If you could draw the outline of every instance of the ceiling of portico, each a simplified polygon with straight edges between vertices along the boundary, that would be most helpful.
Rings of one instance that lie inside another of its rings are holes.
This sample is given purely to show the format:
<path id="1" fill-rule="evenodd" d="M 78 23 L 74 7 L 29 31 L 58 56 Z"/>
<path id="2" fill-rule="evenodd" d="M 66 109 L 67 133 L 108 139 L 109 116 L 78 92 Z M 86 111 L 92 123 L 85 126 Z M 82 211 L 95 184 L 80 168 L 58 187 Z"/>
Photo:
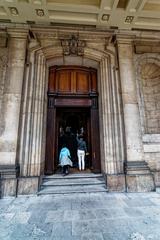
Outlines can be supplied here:
<path id="1" fill-rule="evenodd" d="M 50 25 L 59 24 L 68 24 L 89 25 L 94 26 L 98 28 L 125 29 L 143 29 L 160 30 L 160 0 L 0 0 L 0 23 L 7 22 L 18 23 Z"/>

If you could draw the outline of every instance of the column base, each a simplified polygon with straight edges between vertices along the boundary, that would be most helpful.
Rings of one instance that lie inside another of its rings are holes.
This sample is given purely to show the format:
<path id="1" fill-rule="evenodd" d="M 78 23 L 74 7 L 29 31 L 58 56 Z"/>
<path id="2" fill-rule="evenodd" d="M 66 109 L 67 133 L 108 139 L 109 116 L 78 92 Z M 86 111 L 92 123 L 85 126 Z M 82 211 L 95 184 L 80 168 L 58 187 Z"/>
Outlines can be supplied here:
<path id="1" fill-rule="evenodd" d="M 106 175 L 107 188 L 109 192 L 124 192 L 126 191 L 125 180 L 125 175 L 123 174 L 108 174 L 110 175 Z"/>
<path id="2" fill-rule="evenodd" d="M 18 180 L 18 195 L 24 195 L 33 194 L 37 194 L 39 185 L 39 178 L 38 176 L 36 177 L 20 177 Z"/>
<path id="3" fill-rule="evenodd" d="M 132 162 L 127 162 L 125 168 L 126 166 L 126 180 L 127 192 L 147 192 L 154 191 L 155 189 L 154 178 L 150 171 L 150 170 L 146 162 L 144 161 L 136 161 Z"/>
<path id="4" fill-rule="evenodd" d="M 4 179 L 4 177 L 1 181 L 1 188 L 0 193 L 1 191 L 0 196 L 0 198 L 11 196 L 15 197 L 16 195 L 17 183 L 17 179 L 15 178 L 8 178 Z"/>
<path id="5" fill-rule="evenodd" d="M 160 171 L 158 170 L 154 170 L 156 171 L 152 171 L 153 176 L 154 174 L 154 178 L 156 189 L 157 187 L 160 188 Z"/>
<path id="6" fill-rule="evenodd" d="M 152 174 L 142 175 L 143 174 L 139 175 L 127 175 L 126 178 L 127 188 L 127 192 L 146 192 L 155 191 L 155 187 Z"/>
<path id="7" fill-rule="evenodd" d="M 10 196 L 16 196 L 17 194 L 17 177 L 19 173 L 19 166 L 17 165 L 0 165 L 0 198 Z"/>

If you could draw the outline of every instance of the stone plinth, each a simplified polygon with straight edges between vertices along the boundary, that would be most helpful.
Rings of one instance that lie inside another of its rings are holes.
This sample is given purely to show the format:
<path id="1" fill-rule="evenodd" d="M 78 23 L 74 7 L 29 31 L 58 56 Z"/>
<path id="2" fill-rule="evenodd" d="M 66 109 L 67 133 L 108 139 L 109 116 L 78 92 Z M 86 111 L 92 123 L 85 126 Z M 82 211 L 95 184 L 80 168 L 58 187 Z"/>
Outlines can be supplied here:
<path id="1" fill-rule="evenodd" d="M 128 175 L 126 176 L 127 188 L 127 192 L 147 192 L 154 191 L 155 189 L 153 178 L 152 174 L 143 174 L 139 175 Z"/>
<path id="2" fill-rule="evenodd" d="M 106 176 L 107 186 L 109 192 L 125 192 L 126 189 L 125 184 L 125 176 L 124 174 L 121 174 L 117 175 L 108 175 Z"/>
<path id="3" fill-rule="evenodd" d="M 135 161 L 131 162 L 127 162 L 125 166 L 126 176 L 127 193 L 128 192 L 146 192 L 155 190 L 154 180 L 149 168 L 146 162 L 144 161 Z"/>
<path id="4" fill-rule="evenodd" d="M 0 197 L 11 196 L 16 196 L 17 194 L 17 177 L 19 173 L 19 166 L 17 165 L 0 165 L 0 179 L 1 183 L 0 188 Z"/>
<path id="5" fill-rule="evenodd" d="M 36 194 L 38 190 L 39 178 L 40 177 L 21 177 L 20 179 L 19 177 L 18 184 L 18 195 L 25 194 Z"/>
<path id="6" fill-rule="evenodd" d="M 7 179 L 8 178 L 4 179 L 1 181 L 1 197 L 13 196 L 17 196 L 16 195 L 17 179 L 15 178 L 9 178 Z"/>
<path id="7" fill-rule="evenodd" d="M 160 189 L 160 170 L 156 171 L 158 170 L 154 171 L 153 170 L 155 184 L 156 188 L 159 187 Z"/>

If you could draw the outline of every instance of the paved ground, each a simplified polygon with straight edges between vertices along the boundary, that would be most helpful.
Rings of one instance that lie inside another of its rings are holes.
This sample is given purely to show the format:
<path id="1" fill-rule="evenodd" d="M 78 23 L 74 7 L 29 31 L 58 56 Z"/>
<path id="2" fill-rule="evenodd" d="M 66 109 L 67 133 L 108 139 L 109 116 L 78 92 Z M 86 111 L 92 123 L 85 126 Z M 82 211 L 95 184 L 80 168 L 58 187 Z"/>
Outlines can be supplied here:
<path id="1" fill-rule="evenodd" d="M 48 196 L 25 196 L 16 198 L 9 198 L 0 200 L 0 240 L 30 240 L 34 239 L 43 240 L 125 240 L 150 240 L 160 240 L 160 194 L 156 193 L 147 193 L 143 194 L 139 193 L 135 194 L 107 193 L 91 193 L 89 194 L 80 194 Z"/>

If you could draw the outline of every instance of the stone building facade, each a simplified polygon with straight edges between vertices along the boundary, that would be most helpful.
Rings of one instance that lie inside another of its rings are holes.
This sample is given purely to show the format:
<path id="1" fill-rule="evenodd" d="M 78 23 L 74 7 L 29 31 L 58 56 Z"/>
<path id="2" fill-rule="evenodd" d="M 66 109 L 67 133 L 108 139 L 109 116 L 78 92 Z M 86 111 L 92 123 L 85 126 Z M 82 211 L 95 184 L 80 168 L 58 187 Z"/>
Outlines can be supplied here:
<path id="1" fill-rule="evenodd" d="M 102 30 L 96 30 L 91 28 L 57 27 L 47 28 L 37 27 L 33 28 L 25 27 L 3 27 L 0 31 L 0 143 L 0 155 L 1 191 L 3 196 L 36 193 L 44 173 L 46 140 L 47 98 L 49 67 L 69 65 L 90 67 L 97 69 L 97 75 L 99 99 L 99 108 L 101 171 L 106 178 L 107 187 L 109 191 L 128 192 L 137 192 L 154 191 L 160 184 L 160 57 L 159 32 Z M 68 40 L 74 36 L 85 43 L 81 48 L 81 54 L 75 53 L 65 54 L 61 40 Z"/>

